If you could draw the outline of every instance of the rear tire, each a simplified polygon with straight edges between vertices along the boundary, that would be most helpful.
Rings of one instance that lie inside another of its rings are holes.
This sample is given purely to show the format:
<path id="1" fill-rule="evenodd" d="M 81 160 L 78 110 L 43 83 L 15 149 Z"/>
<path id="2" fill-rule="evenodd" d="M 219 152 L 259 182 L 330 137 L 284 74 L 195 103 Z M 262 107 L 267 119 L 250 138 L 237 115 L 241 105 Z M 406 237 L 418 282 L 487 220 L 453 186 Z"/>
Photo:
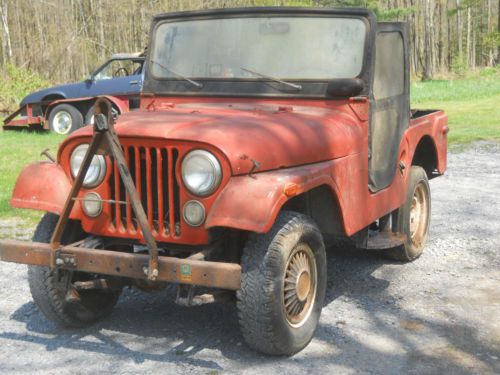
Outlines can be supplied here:
<path id="1" fill-rule="evenodd" d="M 59 104 L 52 109 L 50 113 L 48 122 L 50 130 L 54 132 L 62 135 L 66 135 L 71 133 L 80 128 L 83 124 L 83 117 L 80 111 L 75 107 L 69 104 Z"/>
<path id="2" fill-rule="evenodd" d="M 324 243 L 319 229 L 309 217 L 295 212 L 281 212 L 272 228 L 267 234 L 251 234 L 243 251 L 242 262 L 242 280 L 241 287 L 237 294 L 237 304 L 240 327 L 248 345 L 261 353 L 272 355 L 291 355 L 303 349 L 311 340 L 317 327 L 324 301 L 326 284 L 326 257 Z"/>
<path id="3" fill-rule="evenodd" d="M 404 205 L 397 210 L 395 223 L 393 225 L 393 231 L 405 234 L 406 238 L 404 245 L 394 249 L 385 250 L 385 254 L 388 258 L 404 262 L 410 262 L 418 258 L 423 252 L 428 236 L 428 231 L 430 222 L 431 202 L 430 188 L 427 175 L 424 169 L 419 166 L 411 166 L 406 200 Z"/>
<path id="4" fill-rule="evenodd" d="M 89 280 L 93 275 L 63 270 L 54 270 L 48 267 L 36 266 L 28 266 L 28 278 L 30 290 L 35 303 L 44 316 L 59 325 L 66 327 L 83 327 L 109 315 L 112 311 L 120 296 L 121 290 L 89 290 L 78 292 L 81 298 L 78 302 L 66 300 L 70 284 L 75 281 Z M 49 243 L 58 220 L 58 216 L 47 212 L 38 225 L 33 238 L 33 242 Z M 80 240 L 83 233 L 79 227 L 79 222 L 69 222 L 61 242 L 68 244 Z"/>

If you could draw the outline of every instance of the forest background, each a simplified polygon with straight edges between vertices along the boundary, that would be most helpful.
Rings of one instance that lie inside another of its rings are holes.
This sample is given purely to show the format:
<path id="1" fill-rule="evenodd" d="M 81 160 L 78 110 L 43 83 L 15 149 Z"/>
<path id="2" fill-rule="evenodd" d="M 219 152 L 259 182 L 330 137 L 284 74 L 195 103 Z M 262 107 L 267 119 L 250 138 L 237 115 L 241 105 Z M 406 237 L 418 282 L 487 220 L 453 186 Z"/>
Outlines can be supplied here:
<path id="1" fill-rule="evenodd" d="M 154 14 L 182 10 L 246 6 L 289 6 L 338 7 L 351 6 L 368 7 L 376 13 L 379 19 L 406 21 L 410 24 L 411 44 L 411 73 L 413 78 L 426 80 L 449 73 L 464 75 L 470 70 L 495 66 L 500 61 L 500 0 L 303 0 L 299 1 L 273 0 L 0 0 L 1 35 L 0 72 L 6 72 L 14 66 L 37 74 L 38 78 L 55 83 L 77 81 L 82 79 L 113 53 L 139 51 L 146 47 L 151 18 Z"/>

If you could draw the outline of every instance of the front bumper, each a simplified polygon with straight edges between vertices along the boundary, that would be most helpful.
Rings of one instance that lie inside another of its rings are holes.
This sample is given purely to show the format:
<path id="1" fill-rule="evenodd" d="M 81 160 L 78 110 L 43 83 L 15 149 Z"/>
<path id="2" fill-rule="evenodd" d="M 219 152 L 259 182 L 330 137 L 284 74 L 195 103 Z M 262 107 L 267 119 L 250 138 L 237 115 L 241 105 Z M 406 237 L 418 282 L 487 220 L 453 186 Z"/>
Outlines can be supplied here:
<path id="1" fill-rule="evenodd" d="M 52 267 L 63 269 L 97 274 L 108 275 L 147 280 L 147 275 L 144 270 L 147 270 L 149 255 L 126 253 L 108 250 L 101 250 L 71 246 L 62 246 L 54 251 L 49 244 L 43 243 L 8 240 L 0 240 L 0 261 Z M 239 290 L 241 281 L 241 265 L 229 263 L 183 259 L 173 257 L 159 256 L 158 261 L 158 268 L 159 274 L 155 281 L 160 281 L 203 286 L 232 290 Z"/>

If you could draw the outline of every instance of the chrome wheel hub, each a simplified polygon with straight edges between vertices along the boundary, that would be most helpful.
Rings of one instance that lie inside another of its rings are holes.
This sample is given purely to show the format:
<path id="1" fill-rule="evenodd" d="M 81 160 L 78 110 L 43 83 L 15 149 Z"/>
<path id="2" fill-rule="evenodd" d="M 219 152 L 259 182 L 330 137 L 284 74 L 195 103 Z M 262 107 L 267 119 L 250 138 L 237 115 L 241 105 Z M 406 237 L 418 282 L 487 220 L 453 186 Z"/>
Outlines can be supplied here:
<path id="1" fill-rule="evenodd" d="M 409 216 L 409 226 L 410 234 L 412 242 L 416 245 L 420 245 L 425 237 L 427 231 L 428 219 L 428 209 L 429 211 L 428 197 L 425 186 L 421 183 L 416 186 L 412 199 Z"/>
<path id="2" fill-rule="evenodd" d="M 285 273 L 283 302 L 286 316 L 289 324 L 295 327 L 301 326 L 307 319 L 310 315 L 316 294 L 316 286 L 317 282 L 315 258 L 313 253 L 309 246 L 305 244 L 299 244 L 293 251 L 288 261 Z"/>
<path id="3" fill-rule="evenodd" d="M 60 134 L 67 134 L 71 128 L 72 124 L 72 118 L 70 114 L 68 112 L 64 111 L 59 111 L 54 117 L 53 123 L 53 127 L 54 131 Z"/>

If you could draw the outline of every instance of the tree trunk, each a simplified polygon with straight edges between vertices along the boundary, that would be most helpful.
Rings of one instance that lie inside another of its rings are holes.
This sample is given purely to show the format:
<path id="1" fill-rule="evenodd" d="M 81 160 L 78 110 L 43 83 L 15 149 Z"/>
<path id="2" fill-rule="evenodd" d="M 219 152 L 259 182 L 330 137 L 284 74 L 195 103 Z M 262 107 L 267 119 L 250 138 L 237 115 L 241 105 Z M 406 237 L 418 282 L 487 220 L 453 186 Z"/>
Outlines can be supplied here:
<path id="1" fill-rule="evenodd" d="M 98 2 L 98 6 L 99 32 L 99 41 L 102 47 L 106 46 L 105 41 L 104 27 L 103 14 L 103 9 L 104 5 L 102 1 L 102 0 Z M 101 52 L 99 55 L 102 61 L 105 57 L 104 55 L 105 53 L 104 48 L 100 48 Z"/>
<path id="2" fill-rule="evenodd" d="M 452 32 L 452 28 L 451 17 L 447 17 L 447 44 L 448 48 L 447 53 L 448 51 L 447 58 L 447 68 L 449 69 L 452 63 L 452 37 L 451 39 Z M 448 3 L 446 3 L 446 10 L 448 13 Z"/>
<path id="3" fill-rule="evenodd" d="M 467 21 L 466 42 L 466 48 L 467 64 L 468 69 L 472 66 L 471 61 L 471 54 L 472 56 L 471 49 L 471 9 L 469 6 L 467 9 Z"/>
<path id="4" fill-rule="evenodd" d="M 457 30 L 458 52 L 458 56 L 460 60 L 461 63 L 463 59 L 463 47 L 462 26 L 462 17 L 461 10 L 459 9 L 457 13 Z M 457 8 L 460 8 L 460 4 L 460 0 L 456 0 L 456 4 Z"/>
<path id="5" fill-rule="evenodd" d="M 0 5 L 0 15 L 2 23 L 3 31 L 5 36 L 4 43 L 4 49 L 7 53 L 7 61 L 9 62 L 12 60 L 13 54 L 10 34 L 10 30 L 8 22 L 8 6 L 6 1 L 2 1 Z"/>
<path id="6" fill-rule="evenodd" d="M 433 47 L 432 34 L 431 34 L 433 27 L 432 6 L 433 0 L 426 0 L 424 14 L 424 23 L 425 27 L 424 32 L 424 37 L 425 41 L 424 46 L 424 68 L 423 73 L 422 80 L 431 80 L 433 76 L 432 57 Z"/>
<path id="7" fill-rule="evenodd" d="M 491 0 L 488 0 L 487 9 L 488 14 L 487 25 L 488 35 L 489 33 L 490 35 L 493 30 L 493 26 L 491 22 Z M 494 59 L 494 55 L 495 51 L 493 51 L 493 47 L 491 46 L 488 50 L 488 60 L 487 65 L 489 66 L 493 66 Z"/>
<path id="8" fill-rule="evenodd" d="M 500 0 L 499 0 L 498 5 L 498 15 L 497 30 L 500 35 Z M 497 48 L 497 64 L 500 64 L 500 44 Z"/>

